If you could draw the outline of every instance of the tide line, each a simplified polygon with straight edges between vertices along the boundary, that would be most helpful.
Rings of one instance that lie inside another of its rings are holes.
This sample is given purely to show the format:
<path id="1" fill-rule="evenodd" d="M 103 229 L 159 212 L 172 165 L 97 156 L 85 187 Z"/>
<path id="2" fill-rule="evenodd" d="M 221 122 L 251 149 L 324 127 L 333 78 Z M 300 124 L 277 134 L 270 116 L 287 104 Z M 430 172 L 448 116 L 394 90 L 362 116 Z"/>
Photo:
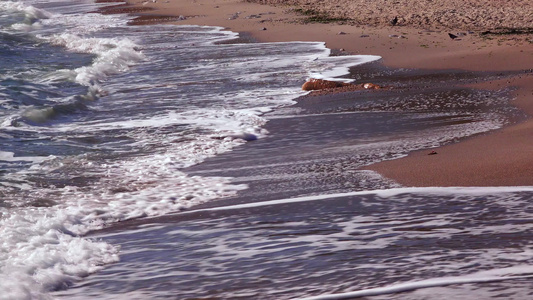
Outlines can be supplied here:
<path id="1" fill-rule="evenodd" d="M 375 296 L 379 295 L 397 293 L 410 291 L 425 288 L 444 286 L 459 284 L 482 283 L 493 282 L 517 279 L 533 278 L 533 275 L 524 275 L 522 276 L 514 276 L 502 277 L 498 276 L 480 277 L 446 277 L 424 280 L 416 282 L 409 282 L 378 288 L 373 288 L 350 292 L 343 293 L 322 295 L 295 299 L 293 300 L 332 300 L 351 299 L 361 297 Z"/>
<path id="2" fill-rule="evenodd" d="M 533 192 L 533 186 L 512 186 L 508 187 L 421 187 L 397 188 L 380 190 L 362 191 L 343 193 L 327 194 L 321 195 L 292 198 L 265 201 L 209 208 L 187 211 L 181 213 L 192 213 L 214 211 L 222 211 L 261 207 L 285 204 L 308 202 L 347 197 L 367 195 L 375 195 L 383 198 L 387 198 L 403 194 L 425 194 L 434 196 L 445 195 L 458 194 L 475 196 L 490 195 L 497 193 Z"/>

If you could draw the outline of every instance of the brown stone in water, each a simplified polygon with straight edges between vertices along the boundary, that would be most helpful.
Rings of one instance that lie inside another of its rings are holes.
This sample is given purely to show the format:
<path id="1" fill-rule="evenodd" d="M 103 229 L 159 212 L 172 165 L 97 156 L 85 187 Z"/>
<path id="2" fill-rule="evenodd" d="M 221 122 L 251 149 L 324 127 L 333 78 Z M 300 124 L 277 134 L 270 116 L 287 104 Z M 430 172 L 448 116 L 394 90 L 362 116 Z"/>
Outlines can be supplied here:
<path id="1" fill-rule="evenodd" d="M 382 88 L 378 85 L 371 83 L 366 83 L 362 86 L 366 89 L 379 89 Z"/>
<path id="2" fill-rule="evenodd" d="M 335 88 L 352 85 L 350 83 L 346 83 L 340 82 L 317 79 L 312 78 L 303 84 L 302 89 L 303 90 L 309 91 L 314 90 L 318 90 Z"/>

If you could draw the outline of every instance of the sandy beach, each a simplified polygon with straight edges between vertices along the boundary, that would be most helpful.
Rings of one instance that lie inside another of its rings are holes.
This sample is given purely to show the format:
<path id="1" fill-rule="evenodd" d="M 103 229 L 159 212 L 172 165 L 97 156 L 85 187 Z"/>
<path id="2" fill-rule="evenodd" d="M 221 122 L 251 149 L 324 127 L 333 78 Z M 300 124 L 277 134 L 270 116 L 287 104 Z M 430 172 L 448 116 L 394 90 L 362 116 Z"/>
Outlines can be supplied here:
<path id="1" fill-rule="evenodd" d="M 177 24 L 220 26 L 263 42 L 300 41 L 324 41 L 329 48 L 352 54 L 380 55 L 385 66 L 399 68 L 434 69 L 454 69 L 478 71 L 522 71 L 519 76 L 508 79 L 480 84 L 478 88 L 491 89 L 513 88 L 517 99 L 512 103 L 529 114 L 533 115 L 533 35 L 531 31 L 533 16 L 533 4 L 528 1 L 460 1 L 448 0 L 445 4 L 428 2 L 416 7 L 398 0 L 391 6 L 385 1 L 376 1 L 371 5 L 363 5 L 363 1 L 344 1 L 332 3 L 289 1 L 258 1 L 264 4 L 245 2 L 234 0 L 215 0 L 169 1 L 128 1 L 135 6 L 120 6 L 121 10 L 139 15 L 131 24 L 144 24 L 152 22 L 173 22 Z M 472 137 L 458 143 L 434 149 L 415 152 L 404 158 L 380 163 L 367 167 L 405 186 L 488 186 L 533 185 L 533 161 L 529 158 L 533 150 L 533 145 L 528 139 L 533 133 L 533 121 L 528 121 L 490 133 Z M 461 7 L 461 9 L 442 9 L 442 7 Z M 439 155 L 426 155 L 433 150 Z"/>

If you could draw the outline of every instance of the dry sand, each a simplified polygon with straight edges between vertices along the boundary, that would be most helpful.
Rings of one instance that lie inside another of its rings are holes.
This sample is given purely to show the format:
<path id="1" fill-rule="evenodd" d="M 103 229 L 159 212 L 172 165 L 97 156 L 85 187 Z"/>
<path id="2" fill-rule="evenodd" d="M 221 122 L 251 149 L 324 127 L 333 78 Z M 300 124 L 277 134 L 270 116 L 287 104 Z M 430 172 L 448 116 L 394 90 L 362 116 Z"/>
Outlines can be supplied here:
<path id="1" fill-rule="evenodd" d="M 519 1 L 497 0 L 450 0 L 434 1 L 380 0 L 372 1 L 352 0 L 322 1 L 315 0 L 299 1 L 264 0 L 260 2 L 273 4 L 282 3 L 275 6 L 232 0 L 171 0 L 143 1 L 129 0 L 135 7 L 135 12 L 142 8 L 145 12 L 134 24 L 145 24 L 151 22 L 173 21 L 178 24 L 221 26 L 237 32 L 247 33 L 257 40 L 266 42 L 289 41 L 323 41 L 331 49 L 341 49 L 347 53 L 380 55 L 384 64 L 391 67 L 411 68 L 481 70 L 493 71 L 533 69 L 533 2 L 529 0 Z M 435 149 L 439 155 L 426 155 L 430 150 L 414 152 L 405 158 L 381 163 L 368 167 L 404 185 L 411 186 L 472 186 L 533 185 L 533 121 L 526 122 L 499 130 L 491 134 L 476 136 L 459 143 Z M 515 104 L 533 116 L 533 74 L 525 73 L 520 78 L 483 84 L 482 88 L 502 88 L 510 86 L 517 88 Z M 298 8 L 300 12 L 310 11 L 322 18 L 348 18 L 340 23 L 308 23 L 309 16 L 297 14 Z M 502 35 L 481 35 L 485 31 L 497 31 L 497 26 L 526 31 L 528 34 Z M 394 17 L 399 17 L 396 27 L 389 24 Z M 461 36 L 452 40 L 447 33 Z"/>
<path id="2" fill-rule="evenodd" d="M 333 1 L 313 0 L 249 0 L 260 3 L 274 5 L 291 5 L 299 7 L 304 13 L 318 15 L 324 18 L 338 19 L 350 24 L 379 26 L 388 25 L 395 19 L 396 25 L 405 25 L 418 28 L 429 28 L 436 29 L 441 28 L 469 30 L 489 30 L 499 28 L 520 28 L 524 29 L 533 27 L 533 6 L 530 0 L 420 0 L 416 1 L 410 0 L 337 0 Z"/>

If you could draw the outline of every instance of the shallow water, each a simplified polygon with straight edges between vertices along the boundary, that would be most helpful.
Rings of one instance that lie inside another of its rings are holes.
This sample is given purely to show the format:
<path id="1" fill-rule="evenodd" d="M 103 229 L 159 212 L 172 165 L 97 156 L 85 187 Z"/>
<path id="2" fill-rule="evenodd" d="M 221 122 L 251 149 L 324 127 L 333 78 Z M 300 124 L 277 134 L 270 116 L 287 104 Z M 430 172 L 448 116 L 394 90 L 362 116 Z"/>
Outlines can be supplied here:
<path id="1" fill-rule="evenodd" d="M 358 168 L 367 164 L 404 155 L 411 150 L 440 145 L 519 121 L 524 116 L 509 105 L 510 91 L 478 91 L 454 85 L 492 78 L 495 74 L 393 70 L 382 67 L 375 56 L 332 56 L 322 43 L 231 43 L 238 36 L 221 28 L 171 25 L 127 26 L 126 16 L 94 14 L 97 5 L 83 1 L 0 1 L 0 214 L 0 281 L 1 299 L 96 298 L 290 298 L 381 287 L 411 281 L 476 274 L 480 271 L 520 266 L 518 258 L 502 264 L 501 260 L 520 250 L 527 254 L 527 232 L 518 233 L 518 246 L 505 240 L 499 253 L 491 243 L 472 250 L 478 236 L 455 246 L 433 240 L 453 237 L 463 218 L 470 218 L 486 208 L 482 203 L 508 223 L 476 223 L 474 227 L 502 241 L 501 229 L 518 230 L 528 215 L 518 220 L 511 217 L 530 195 L 529 189 L 479 191 L 463 196 L 463 191 L 437 190 L 394 191 L 396 184 Z M 309 77 L 337 77 L 394 85 L 394 90 L 302 99 L 295 105 L 294 98 L 304 95 L 299 86 Z M 449 219 L 450 232 L 434 237 L 415 232 L 414 240 L 432 241 L 427 247 L 410 241 L 412 236 L 395 229 L 418 223 L 434 228 L 432 219 Z M 446 250 L 495 256 L 463 272 L 454 266 L 464 264 L 460 254 L 445 254 Z M 438 252 L 450 266 L 437 273 L 437 267 L 424 266 Z M 254 207 L 230 207 L 223 211 L 192 211 L 214 207 L 226 207 L 240 203 L 260 203 Z M 307 196 L 312 197 L 275 206 L 261 201 L 290 199 Z M 525 275 L 527 267 L 490 276 Z M 387 189 L 392 195 L 385 197 L 375 189 Z M 408 262 L 423 269 L 418 273 L 411 270 Z M 478 292 L 493 294 L 482 285 Z M 408 258 L 395 258 L 405 251 Z"/>
<path id="2" fill-rule="evenodd" d="M 121 247 L 121 261 L 90 277 L 77 287 L 58 294 L 71 298 L 93 296 L 106 299 L 121 297 L 137 299 L 150 298 L 170 298 L 191 299 L 210 297 L 221 299 L 290 299 L 335 293 L 356 292 L 354 296 L 377 295 L 376 299 L 434 299 L 459 295 L 465 299 L 494 298 L 518 299 L 532 292 L 526 283 L 531 279 L 533 269 L 529 263 L 531 256 L 531 211 L 526 208 L 532 195 L 531 188 L 426 188 L 344 193 L 325 196 L 314 196 L 207 209 L 150 220 L 95 235 Z M 428 286 L 432 291 L 415 291 Z"/>

